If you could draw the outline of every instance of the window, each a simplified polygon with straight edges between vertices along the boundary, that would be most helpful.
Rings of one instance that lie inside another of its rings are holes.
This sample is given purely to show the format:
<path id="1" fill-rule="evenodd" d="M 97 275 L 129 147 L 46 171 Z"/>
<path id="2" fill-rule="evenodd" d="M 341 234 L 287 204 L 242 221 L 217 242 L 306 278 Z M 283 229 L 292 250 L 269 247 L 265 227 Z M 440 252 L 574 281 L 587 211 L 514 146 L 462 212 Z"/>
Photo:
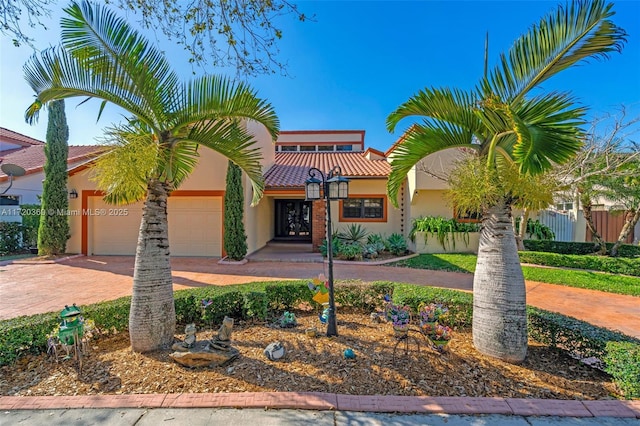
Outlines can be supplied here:
<path id="1" fill-rule="evenodd" d="M 463 213 L 459 213 L 456 211 L 458 210 L 454 211 L 454 216 L 457 222 L 480 222 L 482 219 L 482 214 L 479 212 L 473 212 L 467 211 Z"/>
<path id="2" fill-rule="evenodd" d="M 19 196 L 11 195 L 1 195 L 0 198 L 0 205 L 11 205 L 16 206 L 20 204 L 19 201 Z"/>
<path id="3" fill-rule="evenodd" d="M 315 152 L 316 148 L 315 146 L 300 146 L 300 151 L 303 152 Z"/>
<path id="4" fill-rule="evenodd" d="M 332 145 L 318 145 L 318 151 L 334 151 L 334 146 Z"/>
<path id="5" fill-rule="evenodd" d="M 297 146 L 292 146 L 284 145 L 286 146 L 281 146 L 281 151 L 284 152 L 293 152 L 297 151 Z"/>
<path id="6" fill-rule="evenodd" d="M 573 210 L 573 203 L 571 202 L 563 202 L 565 203 L 560 203 L 556 204 L 556 210 L 561 211 L 566 211 Z"/>
<path id="7" fill-rule="evenodd" d="M 351 145 L 337 145 L 336 147 L 336 151 L 351 151 L 353 150 L 353 146 Z"/>
<path id="8" fill-rule="evenodd" d="M 379 198 L 350 198 L 345 200 L 341 200 L 340 219 L 342 221 L 353 221 L 353 219 L 365 221 L 386 221 L 386 211 L 385 200 L 384 196 Z"/>

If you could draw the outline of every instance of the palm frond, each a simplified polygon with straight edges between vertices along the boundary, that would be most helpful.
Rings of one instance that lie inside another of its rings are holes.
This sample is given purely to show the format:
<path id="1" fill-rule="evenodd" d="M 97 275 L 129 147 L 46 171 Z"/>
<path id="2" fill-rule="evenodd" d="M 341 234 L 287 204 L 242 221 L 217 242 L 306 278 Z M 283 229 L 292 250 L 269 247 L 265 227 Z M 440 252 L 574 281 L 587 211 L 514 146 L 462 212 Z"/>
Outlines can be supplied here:
<path id="1" fill-rule="evenodd" d="M 172 138 L 169 142 L 167 147 L 162 147 L 159 151 L 158 177 L 171 185 L 172 189 L 177 189 L 196 167 L 199 157 L 198 144 L 183 138 Z"/>
<path id="2" fill-rule="evenodd" d="M 255 121 L 265 126 L 274 141 L 277 139 L 280 125 L 279 120 L 271 104 L 265 100 L 258 97 L 254 90 L 243 83 L 236 83 L 223 76 L 209 75 L 188 82 L 181 88 L 182 101 L 178 104 L 182 106 L 176 111 L 175 118 L 177 127 L 201 120 L 242 118 Z"/>
<path id="3" fill-rule="evenodd" d="M 394 131 L 397 125 L 402 119 L 414 116 L 428 117 L 432 119 L 442 121 L 468 129 L 474 133 L 479 132 L 482 128 L 477 119 L 471 111 L 477 101 L 475 95 L 470 93 L 455 89 L 444 88 L 440 89 L 432 88 L 426 88 L 414 95 L 389 115 L 386 122 L 387 128 L 390 132 Z"/>
<path id="4" fill-rule="evenodd" d="M 114 204 L 127 204 L 139 201 L 145 197 L 148 179 L 156 175 L 159 165 L 159 157 L 158 146 L 149 132 L 133 126 L 120 126 L 106 129 L 103 142 L 109 151 L 97 159 L 91 167 L 91 180 L 96 183 L 97 188 L 105 192 L 105 201 Z"/>
<path id="5" fill-rule="evenodd" d="M 37 95 L 39 103 L 45 104 L 53 100 L 77 97 L 101 99 L 116 105 L 136 116 L 149 125 L 153 125 L 156 120 L 156 113 L 148 108 L 143 99 L 137 96 L 129 88 L 118 85 L 119 77 L 114 70 L 114 81 L 109 75 L 95 73 L 63 49 L 59 48 L 50 48 L 38 54 L 34 54 L 25 64 L 23 68 L 26 80 Z"/>
<path id="6" fill-rule="evenodd" d="M 586 109 L 579 107 L 575 107 L 573 99 L 568 94 L 560 94 L 553 93 L 527 100 L 520 105 L 511 115 L 517 139 L 511 150 L 514 161 L 518 164 L 522 173 L 537 174 L 549 169 L 553 163 L 562 164 L 574 155 L 581 148 L 584 135 L 581 127 L 584 123 L 583 118 Z"/>
<path id="7" fill-rule="evenodd" d="M 392 203 L 396 206 L 398 205 L 397 198 L 407 174 L 422 158 L 439 151 L 450 148 L 465 147 L 477 150 L 479 146 L 473 144 L 473 134 L 467 130 L 444 122 L 426 122 L 420 125 L 414 125 L 406 133 L 403 141 L 394 151 L 391 163 L 391 171 L 387 184 L 387 192 Z"/>
<path id="8" fill-rule="evenodd" d="M 559 6 L 555 11 L 550 13 L 517 40 L 506 55 L 502 53 L 499 63 L 490 74 L 485 82 L 485 88 L 499 95 L 502 100 L 509 103 L 518 103 L 533 88 L 559 72 L 589 58 L 606 58 L 610 52 L 619 52 L 626 41 L 626 32 L 608 19 L 615 14 L 612 9 L 613 5 L 602 0 L 574 0 L 565 7 Z"/>

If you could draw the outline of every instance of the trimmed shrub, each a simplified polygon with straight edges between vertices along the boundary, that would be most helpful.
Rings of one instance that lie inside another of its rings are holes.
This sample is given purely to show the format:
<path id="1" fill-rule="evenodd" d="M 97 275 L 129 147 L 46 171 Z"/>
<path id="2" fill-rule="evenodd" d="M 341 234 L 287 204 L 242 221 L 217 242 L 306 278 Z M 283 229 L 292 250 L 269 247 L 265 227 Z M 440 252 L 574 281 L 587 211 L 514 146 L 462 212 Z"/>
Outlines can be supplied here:
<path id="1" fill-rule="evenodd" d="M 70 228 L 67 213 L 69 207 L 67 187 L 68 176 L 67 169 L 68 145 L 68 129 L 65 112 L 64 100 L 56 100 L 49 103 L 48 114 L 48 125 L 44 150 L 46 158 L 44 169 L 45 178 L 43 184 L 42 199 L 42 211 L 38 233 L 38 251 L 40 255 L 51 255 L 60 254 L 65 252 L 67 242 L 70 237 Z"/>
<path id="2" fill-rule="evenodd" d="M 269 300 L 266 293 L 262 292 L 253 291 L 244 295 L 243 310 L 243 318 L 254 318 L 260 320 L 266 320 L 268 312 Z"/>
<path id="3" fill-rule="evenodd" d="M 239 166 L 228 160 L 228 166 L 226 178 L 226 188 L 224 200 L 224 249 L 230 259 L 235 260 L 241 260 L 247 255 L 247 238 L 244 226 L 244 199 L 242 183 L 242 171 Z"/>
<path id="4" fill-rule="evenodd" d="M 393 301 L 398 304 L 410 306 L 414 314 L 418 312 L 419 306 L 424 303 L 435 303 L 442 304 L 449 308 L 449 312 L 442 319 L 442 323 L 451 327 L 470 327 L 472 322 L 472 295 L 469 293 L 453 290 L 407 284 L 396 284 L 394 288 Z"/>
<path id="5" fill-rule="evenodd" d="M 524 240 L 524 245 L 527 250 L 539 252 L 547 252 L 563 254 L 570 254 L 579 255 L 592 254 L 598 252 L 598 247 L 592 242 L 568 242 L 537 240 Z M 619 249 L 618 254 L 619 257 L 640 257 L 640 246 L 626 244 L 622 244 Z M 607 243 L 607 249 L 610 250 L 614 243 Z"/>
<path id="6" fill-rule="evenodd" d="M 285 283 L 269 284 L 265 285 L 265 291 L 269 304 L 269 309 L 275 311 L 290 310 L 304 302 L 310 302 L 313 295 L 310 292 L 306 282 L 283 282 Z"/>
<path id="7" fill-rule="evenodd" d="M 350 307 L 355 309 L 372 312 L 378 309 L 382 309 L 384 304 L 384 295 L 393 295 L 393 283 L 387 282 L 378 282 L 371 284 L 366 284 L 358 282 L 342 283 L 335 286 L 335 300 L 338 305 Z"/>
<path id="8" fill-rule="evenodd" d="M 606 272 L 608 273 L 640 276 L 640 258 L 634 259 L 631 258 L 605 257 L 593 255 L 574 255 L 528 251 L 519 252 L 519 256 L 522 263 L 528 263 L 538 265 L 573 268 L 586 270 Z"/>
<path id="9" fill-rule="evenodd" d="M 623 392 L 627 399 L 636 399 L 640 398 L 640 345 L 627 342 L 608 342 L 606 346 L 606 354 L 604 358 L 606 366 L 605 371 L 611 375 L 617 385 Z"/>

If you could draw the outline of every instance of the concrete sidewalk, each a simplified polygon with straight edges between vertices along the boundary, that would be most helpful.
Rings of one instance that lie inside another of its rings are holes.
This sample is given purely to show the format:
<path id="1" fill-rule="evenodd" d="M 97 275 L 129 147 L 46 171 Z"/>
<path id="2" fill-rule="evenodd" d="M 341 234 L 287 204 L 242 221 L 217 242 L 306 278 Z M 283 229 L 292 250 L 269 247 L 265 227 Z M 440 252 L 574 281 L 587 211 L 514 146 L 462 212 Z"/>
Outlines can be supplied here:
<path id="1" fill-rule="evenodd" d="M 367 412 L 333 411 L 313 411 L 285 409 L 279 410 L 265 409 L 233 409 L 202 408 L 198 409 L 101 409 L 25 410 L 9 411 L 0 413 L 0 424 L 7 425 L 39 426 L 44 425 L 83 426 L 90 425 L 113 426 L 155 426 L 159 425 L 194 426 L 216 425 L 253 426 L 298 426 L 303 425 L 326 426 L 458 426 L 615 426 L 638 426 L 639 419 L 633 418 L 606 417 L 586 418 L 547 416 L 481 415 L 421 414 L 391 414 Z"/>
<path id="2" fill-rule="evenodd" d="M 229 423 L 250 425 L 281 424 L 306 424 L 311 421 L 326 424 L 398 424 L 486 424 L 490 421 L 496 425 L 565 424 L 569 425 L 638 424 L 640 417 L 640 401 L 599 400 L 593 401 L 502 398 L 375 396 L 348 395 L 314 392 L 269 392 L 259 393 L 246 392 L 242 393 L 109 395 L 42 397 L 14 397 L 0 396 L 0 408 L 3 412 L 0 423 L 28 425 L 55 424 L 132 424 L 216 424 L 223 418 Z"/>

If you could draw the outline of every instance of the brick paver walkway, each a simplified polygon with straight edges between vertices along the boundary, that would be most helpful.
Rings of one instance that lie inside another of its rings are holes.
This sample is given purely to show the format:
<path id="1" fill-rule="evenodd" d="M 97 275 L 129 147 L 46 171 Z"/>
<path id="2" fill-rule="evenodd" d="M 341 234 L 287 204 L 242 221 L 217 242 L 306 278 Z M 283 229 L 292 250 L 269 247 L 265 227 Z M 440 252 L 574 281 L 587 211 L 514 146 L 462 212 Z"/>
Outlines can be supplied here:
<path id="1" fill-rule="evenodd" d="M 45 312 L 60 311 L 65 304 L 89 304 L 131 295 L 134 258 L 129 256 L 94 256 L 73 258 L 63 262 L 42 264 L 16 263 L 0 267 L 0 319 Z M 628 335 L 640 338 L 640 298 L 536 282 L 527 282 L 527 304 L 571 316 L 606 328 L 617 329 Z M 244 265 L 218 265 L 217 259 L 197 258 L 172 258 L 174 290 L 211 285 L 226 285 L 284 279 L 303 279 L 315 277 L 320 273 L 327 273 L 325 263 L 283 262 L 250 262 Z M 359 279 L 365 281 L 386 280 L 472 291 L 473 278 L 471 274 L 381 266 L 346 264 L 334 264 L 334 275 L 336 279 Z"/>
<path id="2" fill-rule="evenodd" d="M 258 407 L 361 411 L 474 414 L 552 415 L 578 417 L 608 416 L 640 418 L 640 401 L 570 401 L 527 399 L 491 398 L 366 396 L 319 393 L 278 393 L 124 395 L 110 395 L 47 397 L 22 397 L 0 396 L 0 409 L 105 408 L 145 407 L 154 408 L 237 407 Z M 133 267 L 133 257 L 97 256 L 73 258 L 59 263 L 16 263 L 0 266 L 0 319 L 60 310 L 67 303 L 87 304 L 113 299 L 131 294 Z M 528 304 L 574 317 L 601 326 L 620 330 L 629 335 L 640 337 L 640 304 L 637 297 L 626 296 L 527 281 L 527 300 Z M 310 278 L 326 272 L 326 265 L 319 263 L 281 262 L 250 262 L 244 265 L 217 265 L 217 259 L 187 258 L 173 258 L 172 263 L 175 289 L 217 285 L 227 285 L 269 280 Z M 473 277 L 469 274 L 364 265 L 336 264 L 333 269 L 336 279 L 359 279 L 365 281 L 387 280 L 471 291 Z"/>

